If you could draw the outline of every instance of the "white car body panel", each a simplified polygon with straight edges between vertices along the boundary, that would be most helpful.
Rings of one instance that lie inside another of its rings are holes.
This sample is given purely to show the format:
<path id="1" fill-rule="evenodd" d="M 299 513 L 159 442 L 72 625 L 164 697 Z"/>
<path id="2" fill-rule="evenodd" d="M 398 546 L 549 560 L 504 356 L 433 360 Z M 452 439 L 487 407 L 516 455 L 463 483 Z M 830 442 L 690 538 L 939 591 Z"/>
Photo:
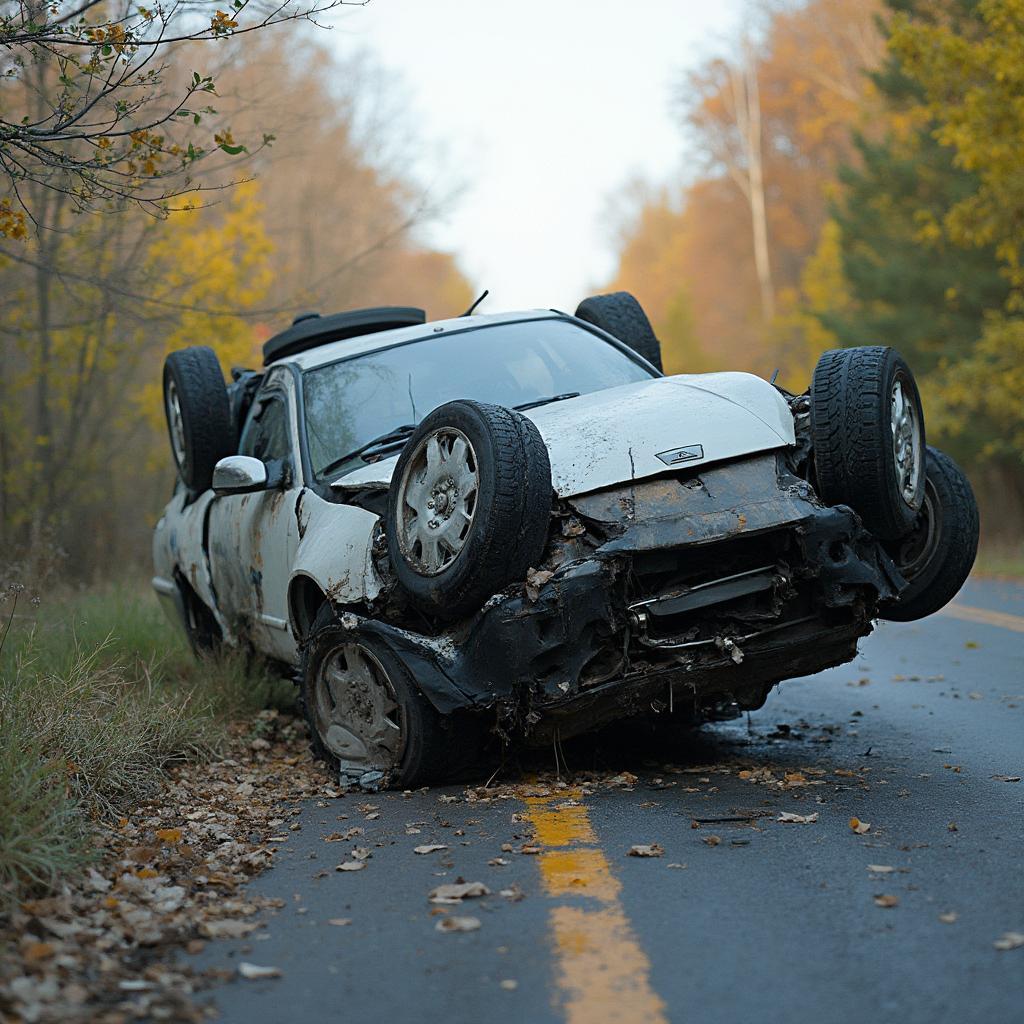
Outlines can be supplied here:
<path id="1" fill-rule="evenodd" d="M 710 374 L 669 376 L 625 385 L 536 408 L 525 413 L 537 425 L 549 450 L 554 490 L 561 497 L 569 497 L 630 481 L 678 471 L 683 466 L 704 465 L 795 444 L 793 419 L 785 400 L 772 385 L 753 375 L 736 371 Z M 387 485 L 397 462 L 396 456 L 348 474 L 334 485 L 343 490 L 374 484 Z M 657 455 L 688 448 L 676 462 L 668 463 Z"/>
<path id="2" fill-rule="evenodd" d="M 214 496 L 212 492 L 206 492 L 196 501 L 186 505 L 186 492 L 180 491 L 175 493 L 157 524 L 154 534 L 154 586 L 169 614 L 177 615 L 172 597 L 178 586 L 174 579 L 176 571 L 182 575 L 199 598 L 211 611 L 227 635 L 227 625 L 220 614 L 214 591 L 209 562 L 203 546 L 205 518 Z"/>
<path id="3" fill-rule="evenodd" d="M 290 583 L 300 576 L 309 577 L 334 601 L 340 604 L 355 604 L 376 598 L 382 588 L 382 582 L 373 564 L 371 550 L 373 531 L 378 521 L 377 515 L 362 508 L 328 502 L 312 491 L 306 490 L 302 494 L 298 510 L 298 529 L 301 537 L 294 561 Z"/>
<path id="4" fill-rule="evenodd" d="M 794 444 L 795 440 L 792 416 L 782 396 L 769 383 L 746 373 L 719 373 L 715 374 L 664 377 L 597 392 L 532 410 L 525 413 L 536 423 L 549 450 L 554 490 L 562 498 L 638 479 Z M 690 449 L 680 461 L 667 463 L 657 456 L 683 449 Z"/>

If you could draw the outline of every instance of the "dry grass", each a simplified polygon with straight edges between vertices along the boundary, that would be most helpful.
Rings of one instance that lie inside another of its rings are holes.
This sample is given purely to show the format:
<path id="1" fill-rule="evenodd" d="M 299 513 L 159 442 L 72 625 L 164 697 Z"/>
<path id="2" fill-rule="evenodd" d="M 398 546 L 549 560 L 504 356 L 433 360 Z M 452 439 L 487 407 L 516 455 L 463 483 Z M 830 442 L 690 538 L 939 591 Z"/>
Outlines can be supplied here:
<path id="1" fill-rule="evenodd" d="M 177 761 L 202 759 L 215 752 L 224 740 L 226 723 L 234 716 L 292 701 L 292 688 L 239 656 L 196 662 L 179 631 L 165 620 L 153 597 L 137 587 L 106 587 L 83 592 L 70 592 L 33 604 L 11 589 L 0 604 L 0 814 L 0 895 L 19 898 L 29 892 L 48 888 L 91 859 L 90 829 L 158 791 L 166 766 Z"/>

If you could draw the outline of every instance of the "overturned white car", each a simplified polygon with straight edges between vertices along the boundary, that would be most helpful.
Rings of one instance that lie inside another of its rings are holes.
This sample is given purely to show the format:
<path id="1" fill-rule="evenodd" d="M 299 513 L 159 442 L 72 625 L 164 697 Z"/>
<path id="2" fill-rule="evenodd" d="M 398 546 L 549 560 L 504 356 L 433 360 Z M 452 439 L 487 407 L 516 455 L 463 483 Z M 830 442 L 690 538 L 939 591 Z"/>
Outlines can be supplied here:
<path id="1" fill-rule="evenodd" d="M 926 447 L 920 401 L 911 371 L 893 349 L 881 347 L 840 350 L 822 355 L 808 393 L 795 396 L 747 373 L 662 376 L 658 343 L 636 300 L 618 292 L 585 300 L 574 317 L 550 310 L 426 322 L 422 310 L 390 308 L 302 318 L 265 344 L 263 371 L 235 370 L 227 387 L 213 350 L 197 346 L 170 355 L 164 373 L 165 401 L 179 484 L 154 532 L 155 589 L 181 620 L 197 652 L 224 644 L 251 648 L 296 674 L 315 749 L 355 782 L 406 785 L 448 777 L 475 759 L 487 734 L 544 744 L 628 715 L 713 719 L 760 707 L 775 683 L 849 661 L 875 618 L 914 619 L 938 609 L 958 591 L 974 562 L 978 514 L 966 477 L 946 455 Z"/>

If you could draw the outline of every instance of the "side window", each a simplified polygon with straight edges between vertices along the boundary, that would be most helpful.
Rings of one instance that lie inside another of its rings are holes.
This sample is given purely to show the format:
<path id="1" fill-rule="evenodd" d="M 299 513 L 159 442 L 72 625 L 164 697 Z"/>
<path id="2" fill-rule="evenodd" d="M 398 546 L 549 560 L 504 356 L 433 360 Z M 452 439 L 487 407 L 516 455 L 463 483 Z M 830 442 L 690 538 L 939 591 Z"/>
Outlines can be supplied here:
<path id="1" fill-rule="evenodd" d="M 253 456 L 264 462 L 289 458 L 290 448 L 287 408 L 283 395 L 267 395 L 254 402 L 241 437 L 239 449 L 240 454 Z"/>

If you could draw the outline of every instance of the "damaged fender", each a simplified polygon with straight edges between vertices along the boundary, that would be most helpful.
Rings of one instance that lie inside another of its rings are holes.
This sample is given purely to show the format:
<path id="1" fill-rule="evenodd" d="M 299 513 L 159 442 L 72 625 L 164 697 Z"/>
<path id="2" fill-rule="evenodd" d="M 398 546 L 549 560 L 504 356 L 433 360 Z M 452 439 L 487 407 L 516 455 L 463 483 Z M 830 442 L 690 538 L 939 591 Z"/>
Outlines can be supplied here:
<path id="1" fill-rule="evenodd" d="M 328 502 L 310 489 L 304 489 L 298 497 L 295 510 L 299 538 L 288 586 L 288 610 L 293 633 L 297 638 L 303 635 L 323 600 L 329 600 L 337 606 L 361 607 L 377 598 L 381 592 L 383 584 L 372 558 L 373 536 L 380 518 L 376 514 L 353 505 Z"/>

